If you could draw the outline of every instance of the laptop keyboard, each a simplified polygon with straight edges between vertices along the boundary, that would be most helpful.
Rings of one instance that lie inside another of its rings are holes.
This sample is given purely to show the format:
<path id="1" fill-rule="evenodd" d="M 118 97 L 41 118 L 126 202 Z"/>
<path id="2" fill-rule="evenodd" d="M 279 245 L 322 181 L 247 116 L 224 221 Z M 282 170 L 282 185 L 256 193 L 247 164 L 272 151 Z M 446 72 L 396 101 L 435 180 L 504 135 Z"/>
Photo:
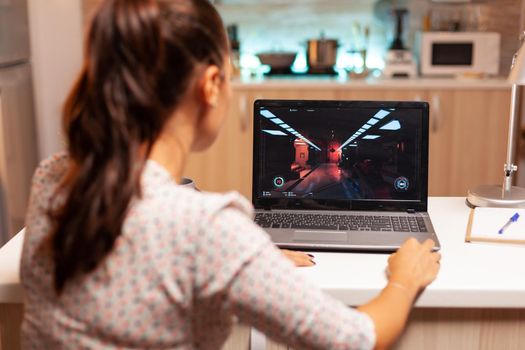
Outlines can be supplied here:
<path id="1" fill-rule="evenodd" d="M 377 231 L 400 232 L 428 232 L 423 217 L 399 216 L 357 215 L 331 215 L 321 214 L 257 213 L 255 217 L 255 222 L 260 226 L 264 228 L 283 228 L 317 230 L 352 231 Z"/>

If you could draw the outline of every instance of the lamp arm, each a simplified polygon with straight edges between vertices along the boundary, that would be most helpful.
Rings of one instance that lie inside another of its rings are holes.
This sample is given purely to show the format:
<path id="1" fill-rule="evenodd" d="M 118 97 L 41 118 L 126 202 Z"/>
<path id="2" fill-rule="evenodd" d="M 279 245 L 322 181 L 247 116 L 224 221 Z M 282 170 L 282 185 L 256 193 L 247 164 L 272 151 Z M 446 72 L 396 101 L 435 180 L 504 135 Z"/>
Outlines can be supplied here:
<path id="1" fill-rule="evenodd" d="M 508 80 L 512 84 L 511 97 L 511 106 L 509 119 L 507 153 L 506 162 L 504 166 L 504 173 L 503 186 L 495 185 L 482 185 L 468 190 L 467 203 L 470 207 L 495 207 L 518 208 L 525 208 L 525 188 L 517 186 L 512 186 L 513 175 L 519 168 L 514 164 L 517 139 L 518 128 L 520 124 L 519 110 L 520 100 L 520 85 L 525 85 L 525 45 L 523 41 L 518 51 L 513 60 L 513 65 Z"/>
<path id="2" fill-rule="evenodd" d="M 516 146 L 515 140 L 517 132 L 519 121 L 518 113 L 519 105 L 519 86 L 513 83 L 512 87 L 511 100 L 511 104 L 509 122 L 508 135 L 507 154 L 506 163 L 504 167 L 504 175 L 503 192 L 506 193 L 510 192 L 512 188 L 513 173 L 517 171 L 518 169 L 517 165 L 514 164 L 515 150 Z"/>

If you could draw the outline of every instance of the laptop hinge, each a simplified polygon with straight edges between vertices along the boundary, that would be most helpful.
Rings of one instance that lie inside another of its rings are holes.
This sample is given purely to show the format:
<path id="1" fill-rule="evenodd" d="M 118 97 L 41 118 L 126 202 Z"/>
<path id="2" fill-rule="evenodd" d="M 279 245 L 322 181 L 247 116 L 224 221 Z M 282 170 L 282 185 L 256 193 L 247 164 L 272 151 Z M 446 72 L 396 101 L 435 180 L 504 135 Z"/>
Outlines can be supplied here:
<path id="1" fill-rule="evenodd" d="M 413 214 L 416 213 L 415 209 L 407 209 L 407 213 Z"/>

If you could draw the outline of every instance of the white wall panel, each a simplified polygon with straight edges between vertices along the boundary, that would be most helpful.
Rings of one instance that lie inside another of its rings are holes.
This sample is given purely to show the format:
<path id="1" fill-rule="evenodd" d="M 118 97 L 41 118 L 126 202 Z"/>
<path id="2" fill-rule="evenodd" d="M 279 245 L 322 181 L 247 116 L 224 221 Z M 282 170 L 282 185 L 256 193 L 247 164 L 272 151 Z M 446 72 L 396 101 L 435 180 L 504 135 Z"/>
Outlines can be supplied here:
<path id="1" fill-rule="evenodd" d="M 29 0 L 29 13 L 33 74 L 39 145 L 40 158 L 44 158 L 64 148 L 63 138 L 61 134 L 61 111 L 64 100 L 81 66 L 82 59 L 83 23 L 81 0 Z"/>

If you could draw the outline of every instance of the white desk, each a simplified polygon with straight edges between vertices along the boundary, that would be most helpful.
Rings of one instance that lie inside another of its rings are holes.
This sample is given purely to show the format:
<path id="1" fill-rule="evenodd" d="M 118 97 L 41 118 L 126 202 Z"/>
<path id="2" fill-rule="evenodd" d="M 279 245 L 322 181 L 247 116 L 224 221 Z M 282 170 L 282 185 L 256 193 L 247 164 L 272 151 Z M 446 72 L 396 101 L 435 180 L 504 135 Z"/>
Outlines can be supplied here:
<path id="1" fill-rule="evenodd" d="M 19 264 L 22 247 L 24 232 L 20 232 L 0 249 L 0 350 L 18 350 L 20 347 L 20 327 L 22 319 L 22 313 L 23 291 L 20 284 L 19 271 Z"/>
<path id="2" fill-rule="evenodd" d="M 429 203 L 429 212 L 442 246 L 441 271 L 436 281 L 425 291 L 417 302 L 417 307 L 462 308 L 525 308 L 525 246 L 513 246 L 498 244 L 465 243 L 466 228 L 470 209 L 465 205 L 464 198 L 430 198 Z M 360 305 L 375 295 L 386 283 L 384 271 L 388 255 L 374 254 L 315 253 L 317 265 L 312 268 L 299 270 L 327 292 L 349 305 Z"/>
<path id="3" fill-rule="evenodd" d="M 23 303 L 23 290 L 20 284 L 20 278 L 19 274 L 20 266 L 20 260 L 24 235 L 24 229 L 14 237 L 0 249 L 0 303 Z"/>
<path id="4" fill-rule="evenodd" d="M 402 349 L 426 347 L 431 338 L 435 349 L 455 349 L 460 343 L 464 349 L 477 349 L 483 344 L 510 342 L 508 349 L 525 349 L 525 246 L 516 246 L 492 244 L 470 244 L 464 242 L 469 210 L 464 203 L 464 198 L 429 198 L 429 211 L 442 246 L 442 268 L 437 280 L 418 299 L 410 327 L 399 345 Z M 386 282 L 384 271 L 388 254 L 330 253 L 315 253 L 317 265 L 311 268 L 301 268 L 301 272 L 325 291 L 349 305 L 360 305 L 376 295 Z M 19 283 L 19 264 L 23 235 L 23 231 L 0 250 L 0 304 L 22 303 L 22 290 Z"/>

